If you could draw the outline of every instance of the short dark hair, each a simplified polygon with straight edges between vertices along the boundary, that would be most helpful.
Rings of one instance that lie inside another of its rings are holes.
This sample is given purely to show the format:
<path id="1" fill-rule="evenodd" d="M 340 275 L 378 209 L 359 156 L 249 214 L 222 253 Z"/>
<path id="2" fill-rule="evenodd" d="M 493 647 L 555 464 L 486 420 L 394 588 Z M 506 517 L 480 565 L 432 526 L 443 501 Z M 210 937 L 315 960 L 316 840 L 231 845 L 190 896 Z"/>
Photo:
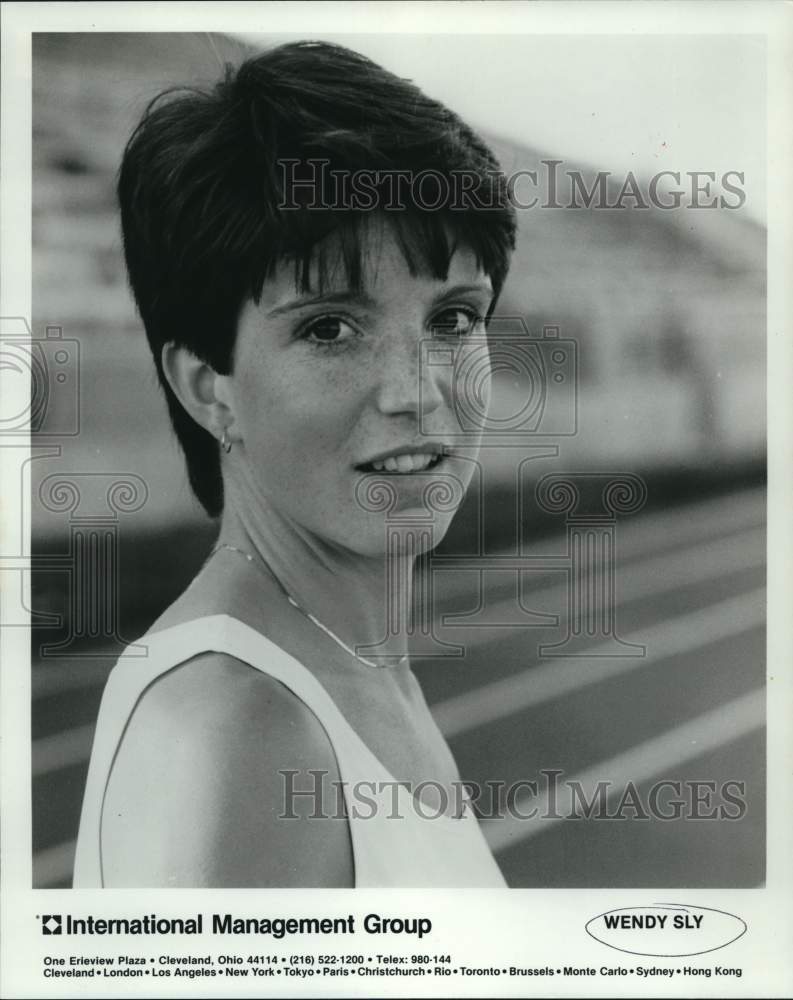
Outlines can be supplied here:
<path id="1" fill-rule="evenodd" d="M 239 310 L 250 297 L 258 301 L 265 281 L 283 260 L 295 261 L 296 279 L 307 285 L 309 268 L 324 237 L 336 233 L 350 284 L 361 280 L 362 229 L 369 213 L 358 208 L 284 210 L 284 162 L 326 161 L 329 170 L 428 173 L 435 176 L 466 172 L 488 196 L 485 207 L 444 206 L 433 212 L 414 204 L 386 214 L 413 274 L 421 267 L 444 279 L 456 245 L 466 245 L 490 277 L 497 297 L 506 276 L 515 239 L 515 218 L 496 159 L 484 142 L 449 109 L 358 53 L 327 43 L 302 42 L 284 45 L 248 59 L 237 68 L 227 66 L 224 78 L 211 89 L 181 88 L 166 91 L 151 102 L 125 148 L 118 181 L 124 251 L 130 281 L 169 408 L 173 428 L 184 451 L 191 488 L 211 518 L 223 512 L 223 493 L 218 442 L 186 413 L 163 376 L 161 348 L 169 342 L 186 347 L 221 374 L 231 373 Z"/>

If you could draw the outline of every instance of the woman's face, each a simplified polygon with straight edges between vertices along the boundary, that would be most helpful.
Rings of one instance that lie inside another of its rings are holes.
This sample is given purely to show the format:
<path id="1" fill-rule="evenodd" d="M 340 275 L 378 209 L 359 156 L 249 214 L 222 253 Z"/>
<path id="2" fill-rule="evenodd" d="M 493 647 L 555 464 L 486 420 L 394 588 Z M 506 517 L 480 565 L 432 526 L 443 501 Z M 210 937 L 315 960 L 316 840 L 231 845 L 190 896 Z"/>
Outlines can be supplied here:
<path id="1" fill-rule="evenodd" d="M 342 267 L 338 284 L 326 281 L 322 294 L 296 288 L 294 265 L 286 264 L 266 283 L 259 303 L 248 302 L 241 311 L 231 379 L 234 407 L 234 461 L 246 463 L 245 477 L 283 515 L 326 542 L 369 556 L 385 551 L 385 511 L 372 512 L 366 489 L 375 479 L 386 483 L 400 518 L 431 514 L 434 544 L 444 535 L 455 509 L 440 512 L 427 506 L 425 490 L 432 481 L 453 487 L 459 501 L 470 480 L 479 444 L 487 399 L 465 407 L 465 426 L 461 428 L 454 397 L 473 365 L 480 381 L 488 360 L 483 319 L 492 301 L 492 285 L 469 250 L 459 249 L 452 258 L 447 280 L 412 275 L 388 225 L 366 238 L 363 292 L 350 292 Z M 455 445 L 462 456 L 442 454 Z"/>

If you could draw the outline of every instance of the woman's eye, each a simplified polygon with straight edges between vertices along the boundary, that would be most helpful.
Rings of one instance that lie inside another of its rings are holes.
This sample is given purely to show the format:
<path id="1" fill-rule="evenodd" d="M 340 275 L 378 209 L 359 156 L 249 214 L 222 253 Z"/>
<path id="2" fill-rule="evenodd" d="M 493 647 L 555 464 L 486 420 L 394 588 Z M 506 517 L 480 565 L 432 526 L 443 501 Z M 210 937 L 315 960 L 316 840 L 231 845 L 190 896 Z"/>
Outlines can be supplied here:
<path id="1" fill-rule="evenodd" d="M 473 310 L 456 307 L 444 310 L 433 319 L 431 325 L 434 334 L 441 337 L 458 338 L 464 337 L 474 332 L 478 325 L 483 322 L 483 318 Z"/>
<path id="2" fill-rule="evenodd" d="M 351 339 L 355 336 L 355 332 L 349 324 L 339 317 L 328 316 L 316 320 L 307 325 L 302 334 L 303 338 L 315 343 L 331 346 L 344 343 Z"/>

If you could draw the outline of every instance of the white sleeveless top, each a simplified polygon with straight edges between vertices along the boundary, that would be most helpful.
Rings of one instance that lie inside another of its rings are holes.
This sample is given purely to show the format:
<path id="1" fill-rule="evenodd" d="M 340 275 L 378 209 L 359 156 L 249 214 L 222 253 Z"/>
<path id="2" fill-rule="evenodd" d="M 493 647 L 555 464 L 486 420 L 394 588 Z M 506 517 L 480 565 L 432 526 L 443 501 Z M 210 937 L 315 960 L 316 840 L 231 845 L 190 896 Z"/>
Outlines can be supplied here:
<path id="1" fill-rule="evenodd" d="M 335 754 L 343 786 L 354 861 L 355 887 L 450 888 L 502 888 L 507 887 L 468 802 L 460 818 L 438 815 L 427 806 L 419 813 L 409 788 L 398 786 L 398 809 L 393 809 L 395 780 L 349 725 L 324 687 L 301 663 L 253 628 L 226 614 L 204 617 L 146 635 L 135 644 L 147 647 L 148 656 L 122 654 L 110 675 L 102 697 L 85 790 L 76 851 L 73 886 L 77 888 L 104 888 L 101 846 L 101 820 L 106 787 L 124 730 L 142 693 L 158 677 L 196 655 L 209 651 L 225 653 L 280 681 L 312 711 L 325 730 Z M 376 801 L 375 813 L 352 798 L 351 787 L 362 781 L 366 796 Z"/>

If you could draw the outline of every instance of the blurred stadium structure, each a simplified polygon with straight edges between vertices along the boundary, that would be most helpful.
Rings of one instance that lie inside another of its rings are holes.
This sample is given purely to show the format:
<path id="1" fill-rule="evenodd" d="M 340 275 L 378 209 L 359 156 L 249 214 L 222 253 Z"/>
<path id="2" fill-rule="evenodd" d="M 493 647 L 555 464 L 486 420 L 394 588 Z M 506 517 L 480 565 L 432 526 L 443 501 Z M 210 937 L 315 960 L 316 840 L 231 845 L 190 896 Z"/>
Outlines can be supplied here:
<path id="1" fill-rule="evenodd" d="M 523 318 L 535 338 L 548 326 L 577 343 L 577 434 L 536 440 L 558 445 L 558 456 L 535 459 L 536 478 L 557 470 L 631 471 L 650 483 L 647 510 L 624 531 L 623 631 L 676 639 L 657 668 L 652 656 L 633 667 L 588 675 L 592 661 L 555 665 L 548 695 L 538 699 L 521 679 L 548 668 L 526 652 L 525 629 L 480 631 L 464 666 L 432 661 L 419 664 L 419 674 L 466 777 L 529 776 L 528 770 L 562 765 L 569 773 L 591 773 L 593 760 L 646 781 L 662 766 L 665 777 L 739 778 L 751 783 L 749 816 L 737 824 L 660 824 L 565 824 L 527 842 L 492 832 L 511 885 L 754 885 L 763 879 L 764 760 L 762 739 L 763 617 L 765 390 L 765 229 L 736 212 L 647 211 L 576 209 L 520 211 L 519 243 L 498 315 Z M 218 35 L 48 35 L 34 38 L 33 171 L 33 329 L 37 338 L 53 327 L 80 343 L 80 434 L 61 441 L 62 456 L 32 461 L 34 554 L 56 558 L 69 548 L 69 517 L 38 502 L 38 486 L 52 473 L 132 474 L 145 482 L 149 494 L 139 511 L 119 518 L 120 630 L 126 640 L 140 635 L 202 563 L 214 530 L 191 496 L 126 283 L 114 196 L 114 177 L 124 143 L 148 99 L 170 84 L 216 79 L 221 61 L 241 58 L 243 44 Z M 33 575 L 33 609 L 62 617 L 61 628 L 34 628 L 34 844 L 36 885 L 68 885 L 86 762 L 102 684 L 113 659 L 86 634 L 67 657 L 40 658 L 40 647 L 72 633 L 64 574 L 55 564 Z M 513 550 L 517 521 L 545 552 L 564 543 L 560 521 L 515 508 L 514 457 L 507 449 L 483 453 L 488 505 L 486 536 L 493 549 Z M 490 136 L 505 171 L 536 168 L 544 153 Z M 442 548 L 447 553 L 466 549 L 478 512 L 466 504 Z M 536 390 L 531 382 L 507 372 L 496 383 L 496 408 Z M 551 575 L 523 585 L 537 609 L 557 594 L 561 578 Z M 440 612 L 466 608 L 460 586 L 440 596 Z M 497 706 L 483 716 L 473 690 Z M 680 741 L 690 744 L 687 754 L 666 751 Z"/>

